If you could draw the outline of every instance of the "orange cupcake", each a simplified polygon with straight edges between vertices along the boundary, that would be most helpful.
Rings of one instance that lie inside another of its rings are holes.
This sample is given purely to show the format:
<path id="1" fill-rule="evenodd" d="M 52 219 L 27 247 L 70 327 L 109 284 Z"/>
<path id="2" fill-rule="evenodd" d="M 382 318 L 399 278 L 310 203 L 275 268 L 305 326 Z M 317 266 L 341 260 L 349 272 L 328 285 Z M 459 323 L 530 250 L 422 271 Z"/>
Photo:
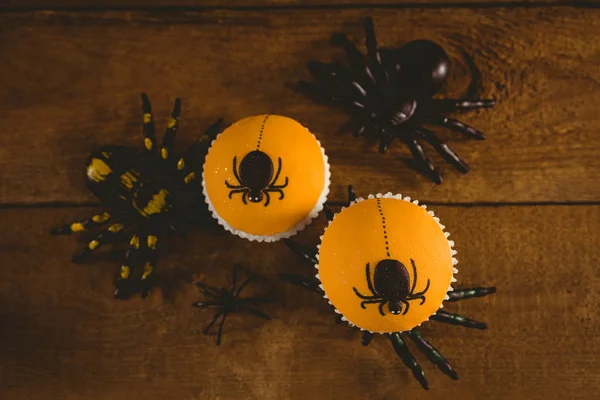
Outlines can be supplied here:
<path id="1" fill-rule="evenodd" d="M 384 195 L 371 195 L 365 200 L 361 198 L 335 216 L 323 234 L 319 248 L 317 274 L 326 297 L 345 321 L 364 330 L 376 333 L 404 332 L 418 326 L 438 311 L 447 296 L 447 292 L 452 290 L 451 283 L 457 281 L 454 277 L 456 261 L 453 242 L 448 240 L 448 234 L 433 213 L 409 198 L 389 193 Z"/>
<path id="2" fill-rule="evenodd" d="M 205 159 L 203 177 L 203 192 L 209 208 L 216 219 L 227 230 L 245 239 L 270 242 L 290 237 L 310 223 L 322 209 L 329 192 L 330 174 L 327 157 L 319 142 L 312 133 L 298 122 L 288 117 L 266 114 L 244 118 L 224 130 L 213 142 Z"/>

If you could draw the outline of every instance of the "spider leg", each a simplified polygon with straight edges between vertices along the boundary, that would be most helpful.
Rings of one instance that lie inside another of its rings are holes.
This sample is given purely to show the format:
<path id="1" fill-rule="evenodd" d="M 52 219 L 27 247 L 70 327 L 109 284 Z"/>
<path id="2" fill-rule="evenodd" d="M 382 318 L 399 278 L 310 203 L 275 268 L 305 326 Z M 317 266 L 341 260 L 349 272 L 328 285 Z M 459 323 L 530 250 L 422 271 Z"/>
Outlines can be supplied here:
<path id="1" fill-rule="evenodd" d="M 356 195 L 353 185 L 348 185 L 348 206 L 353 202 L 355 201 L 357 196 Z"/>
<path id="2" fill-rule="evenodd" d="M 156 142 L 156 130 L 153 118 L 150 101 L 146 93 L 141 93 L 142 106 L 143 118 L 143 124 L 144 144 L 147 151 L 151 151 L 155 148 Z"/>
<path id="3" fill-rule="evenodd" d="M 277 189 L 267 188 L 269 189 L 265 189 L 264 191 L 265 195 L 267 192 L 274 192 L 279 194 L 279 200 L 282 200 L 284 197 L 284 193 L 281 189 Z"/>
<path id="4" fill-rule="evenodd" d="M 220 323 L 219 326 L 216 345 L 220 345 L 221 343 L 221 341 L 224 324 L 229 312 L 226 311 L 223 315 Z"/>
<path id="5" fill-rule="evenodd" d="M 366 130 L 365 124 L 361 123 L 357 123 L 352 131 L 353 138 L 354 137 L 359 137 L 360 135 L 365 133 L 365 128 Z"/>
<path id="6" fill-rule="evenodd" d="M 386 315 L 383 313 L 382 307 L 385 303 L 387 301 L 380 299 L 374 299 L 372 300 L 365 300 L 360 303 L 360 305 L 362 309 L 366 309 L 366 304 L 380 304 L 379 309 L 380 312 L 382 316 Z"/>
<path id="7" fill-rule="evenodd" d="M 232 281 L 230 289 L 230 293 L 234 293 L 235 287 L 237 282 L 238 268 L 239 267 L 238 264 L 234 264 L 232 270 Z"/>
<path id="8" fill-rule="evenodd" d="M 433 147 L 446 161 L 452 165 L 458 170 L 463 173 L 469 172 L 470 168 L 463 160 L 459 158 L 457 154 L 453 151 L 431 131 L 425 128 L 418 126 L 413 126 L 413 130 Z"/>
<path id="9" fill-rule="evenodd" d="M 496 288 L 494 287 L 484 288 L 486 287 L 475 287 L 477 288 L 459 289 L 455 290 L 447 293 L 449 299 L 446 301 L 454 302 L 467 299 L 478 297 L 483 297 L 496 292 Z"/>
<path id="10" fill-rule="evenodd" d="M 178 170 L 183 171 L 187 164 L 192 164 L 191 160 L 200 158 L 203 149 L 204 150 L 208 148 L 208 147 L 216 137 L 222 129 L 223 120 L 224 119 L 220 118 L 206 129 L 204 133 L 200 135 L 192 145 L 188 149 L 183 157 L 178 160 L 177 167 Z"/>
<path id="11" fill-rule="evenodd" d="M 211 306 L 219 306 L 223 304 L 220 302 L 210 301 L 212 302 L 198 302 L 192 303 L 192 306 L 200 308 Z"/>
<path id="12" fill-rule="evenodd" d="M 448 323 L 454 325 L 463 326 L 468 328 L 481 329 L 487 329 L 487 324 L 463 317 L 458 314 L 452 314 L 442 310 L 438 310 L 435 314 L 430 317 L 430 319 L 440 322 L 444 323 Z"/>
<path id="13" fill-rule="evenodd" d="M 410 259 L 413 271 L 413 282 L 409 293 L 413 293 L 415 289 L 417 281 L 417 269 L 415 263 L 413 259 Z"/>
<path id="14" fill-rule="evenodd" d="M 362 85 L 351 77 L 344 67 L 338 64 L 329 64 L 318 61 L 312 61 L 308 63 L 308 70 L 314 78 L 316 84 L 335 96 L 335 97 L 348 102 L 354 101 L 363 106 L 362 99 L 366 96 L 367 92 Z"/>
<path id="15" fill-rule="evenodd" d="M 233 299 L 234 298 L 238 297 L 242 290 L 253 280 L 254 276 L 255 275 L 250 275 L 240 286 L 232 295 Z"/>
<path id="16" fill-rule="evenodd" d="M 123 223 L 114 223 L 107 228 L 98 233 L 94 239 L 90 241 L 86 247 L 78 254 L 73 257 L 72 262 L 78 263 L 84 260 L 87 256 L 100 247 L 108 242 L 113 239 L 123 231 L 124 227 Z"/>
<path id="17" fill-rule="evenodd" d="M 267 207 L 270 203 L 270 196 L 267 190 L 263 190 L 263 194 L 265 195 L 266 199 L 264 206 Z M 282 191 L 281 193 L 283 193 Z"/>
<path id="18" fill-rule="evenodd" d="M 196 284 L 203 293 L 206 296 L 211 298 L 216 299 L 219 297 L 219 290 L 216 288 L 208 285 L 201 282 L 197 282 Z"/>
<path id="19" fill-rule="evenodd" d="M 314 265 L 319 263 L 317 257 L 318 252 L 317 248 L 313 247 L 308 247 L 300 244 L 290 239 L 284 239 L 283 241 L 285 245 L 289 248 L 296 254 L 302 257 Z"/>
<path id="20" fill-rule="evenodd" d="M 347 56 L 350 65 L 354 70 L 356 72 L 360 72 L 364 71 L 365 65 L 363 56 L 357 48 L 356 45 L 344 34 L 340 33 L 336 34 L 332 37 L 332 41 L 334 44 L 343 46 Z"/>
<path id="21" fill-rule="evenodd" d="M 156 268 L 156 246 L 159 238 L 152 233 L 149 233 L 147 237 L 147 241 L 145 249 L 146 255 L 146 261 L 144 267 L 144 271 L 141 278 L 141 297 L 146 298 L 148 294 L 151 284 L 149 279 L 154 272 Z"/>
<path id="22" fill-rule="evenodd" d="M 121 267 L 115 290 L 113 294 L 115 298 L 124 299 L 130 295 L 132 291 L 132 284 L 131 280 L 132 270 L 134 267 L 134 257 L 139 253 L 140 241 L 137 233 L 133 234 L 129 242 L 129 247 L 125 256 L 125 262 Z"/>
<path id="23" fill-rule="evenodd" d="M 428 384 L 423 370 L 415 359 L 410 352 L 405 342 L 402 338 L 400 332 L 396 332 L 389 334 L 391 342 L 396 353 L 406 366 L 412 371 L 413 375 L 416 379 L 422 386 L 426 390 L 428 390 Z"/>
<path id="24" fill-rule="evenodd" d="M 243 204 L 246 205 L 248 204 L 247 201 L 248 196 L 250 192 L 250 190 L 246 189 L 243 194 L 242 197 Z"/>
<path id="25" fill-rule="evenodd" d="M 415 293 L 411 293 L 409 297 L 412 298 L 419 298 L 426 293 L 429 288 L 430 284 L 430 279 L 428 279 L 426 286 L 422 291 Z"/>
<path id="26" fill-rule="evenodd" d="M 379 311 L 381 316 L 385 316 L 385 311 L 384 313 L 383 308 L 385 304 L 385 302 L 381 302 L 380 306 L 379 307 Z"/>
<path id="27" fill-rule="evenodd" d="M 384 129 L 383 128 L 380 132 L 381 136 L 380 144 L 378 150 L 380 154 L 385 154 L 387 151 L 392 142 L 394 137 L 391 133 Z"/>
<path id="28" fill-rule="evenodd" d="M 62 235 L 71 234 L 75 232 L 87 231 L 102 225 L 110 221 L 112 218 L 111 214 L 107 212 L 103 212 L 93 215 L 91 218 L 76 222 L 53 229 L 50 233 L 52 235 Z"/>
<path id="29" fill-rule="evenodd" d="M 281 157 L 278 157 L 278 165 L 277 170 L 275 174 L 274 178 L 268 186 L 269 187 L 275 187 L 275 185 L 278 179 L 281 172 L 282 166 L 282 162 Z M 286 178 L 286 182 L 284 186 L 283 187 L 287 186 L 287 176 Z"/>
<path id="30" fill-rule="evenodd" d="M 373 337 L 373 333 L 369 331 L 364 331 L 363 336 L 361 340 L 361 344 L 364 346 L 368 346 L 370 343 Z"/>
<path id="31" fill-rule="evenodd" d="M 311 83 L 304 81 L 299 81 L 298 85 L 299 89 L 303 91 L 311 94 L 319 98 L 325 99 L 331 102 L 336 103 L 341 103 L 342 99 L 335 93 L 330 93 L 327 88 L 326 88 L 321 84 Z"/>
<path id="32" fill-rule="evenodd" d="M 253 307 L 251 307 L 244 305 L 238 305 L 239 309 L 264 319 L 269 320 L 272 318 L 263 312 Z"/>
<path id="33" fill-rule="evenodd" d="M 408 301 L 403 301 L 401 302 L 404 306 L 404 309 L 402 315 L 404 315 L 408 312 L 409 308 L 410 305 Z"/>
<path id="34" fill-rule="evenodd" d="M 406 332 L 409 337 L 415 344 L 418 349 L 427 357 L 429 361 L 435 365 L 444 373 L 454 380 L 458 380 L 458 376 L 449 363 L 434 346 L 429 343 L 426 339 L 422 338 L 419 332 L 414 329 Z"/>
<path id="35" fill-rule="evenodd" d="M 383 80 L 387 81 L 387 74 L 383 69 L 381 63 L 381 57 L 378 49 L 377 44 L 373 21 L 371 17 L 364 18 L 365 40 L 365 45 L 367 49 L 367 54 L 368 66 L 366 69 L 367 74 L 372 78 L 373 82 L 380 82 Z"/>
<path id="36" fill-rule="evenodd" d="M 219 118 L 204 131 L 203 137 L 205 137 L 212 141 L 212 140 L 216 139 L 217 135 L 222 131 L 223 123 L 224 122 L 223 118 Z"/>
<path id="37" fill-rule="evenodd" d="M 161 159 L 167 160 L 174 147 L 175 137 L 178 129 L 179 123 L 179 118 L 181 114 L 181 102 L 180 98 L 176 98 L 173 110 L 171 116 L 167 124 L 167 128 L 163 137 L 163 144 L 161 150 Z"/>
<path id="38" fill-rule="evenodd" d="M 361 294 L 354 286 L 353 289 L 355 293 L 359 298 L 367 300 L 373 300 L 378 299 L 376 300 L 382 299 L 378 296 L 368 296 Z"/>
<path id="39" fill-rule="evenodd" d="M 468 100 L 446 99 L 432 99 L 433 105 L 437 106 L 442 112 L 451 112 L 461 110 L 470 110 L 482 108 L 491 108 L 496 104 L 496 100 L 489 99 L 475 100 L 470 101 Z"/>
<path id="40" fill-rule="evenodd" d="M 477 130 L 470 126 L 463 123 L 458 120 L 441 115 L 434 116 L 428 117 L 427 116 L 426 120 L 431 123 L 446 127 L 454 131 L 479 140 L 483 140 L 486 138 L 483 132 Z"/>
<path id="41" fill-rule="evenodd" d="M 206 336 L 210 331 L 210 330 L 216 321 L 223 315 L 224 311 L 222 310 L 220 311 L 219 311 L 211 321 L 205 328 L 203 332 Z"/>
<path id="42" fill-rule="evenodd" d="M 269 191 L 277 191 L 278 189 L 282 189 L 287 187 L 289 181 L 287 176 L 285 179 L 285 182 L 281 185 L 271 185 L 267 188 L 270 189 L 274 189 Z"/>
<path id="43" fill-rule="evenodd" d="M 283 273 L 279 275 L 280 279 L 281 279 L 287 282 L 298 286 L 302 286 L 308 290 L 320 294 L 324 294 L 323 290 L 319 287 L 319 283 L 316 279 L 310 278 L 295 274 Z"/>
<path id="44" fill-rule="evenodd" d="M 400 135 L 401 139 L 405 142 L 411 152 L 413 158 L 422 172 L 436 183 L 441 184 L 443 180 L 439 172 L 435 168 L 430 161 L 426 155 L 422 147 L 418 142 L 412 135 L 407 134 L 405 135 Z"/>
<path id="45" fill-rule="evenodd" d="M 371 280 L 370 265 L 370 263 L 367 263 L 366 268 L 366 278 L 369 290 L 372 292 L 370 293 L 376 294 L 377 292 L 374 287 Z"/>
<path id="46" fill-rule="evenodd" d="M 228 188 L 235 189 L 243 188 L 244 187 L 241 183 L 241 179 L 238 173 L 237 168 L 237 161 L 236 156 L 234 156 L 233 161 L 233 170 L 234 176 L 240 185 L 233 185 L 228 182 L 228 180 L 225 181 L 225 183 Z"/>
<path id="47" fill-rule="evenodd" d="M 231 199 L 232 199 L 233 194 L 241 193 L 245 193 L 249 192 L 249 190 L 245 188 L 241 189 L 234 189 L 229 192 L 228 198 Z M 244 202 L 246 205 L 245 201 Z"/>

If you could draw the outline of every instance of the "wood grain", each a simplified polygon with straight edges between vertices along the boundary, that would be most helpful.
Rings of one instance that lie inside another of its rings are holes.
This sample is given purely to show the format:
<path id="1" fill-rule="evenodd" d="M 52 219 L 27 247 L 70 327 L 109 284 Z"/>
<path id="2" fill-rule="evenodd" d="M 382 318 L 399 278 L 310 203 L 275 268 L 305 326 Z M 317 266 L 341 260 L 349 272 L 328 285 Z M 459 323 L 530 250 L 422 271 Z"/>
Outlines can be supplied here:
<path id="1" fill-rule="evenodd" d="M 462 7 L 469 6 L 474 7 L 498 4 L 511 6 L 552 5 L 566 5 L 575 4 L 581 6 L 594 6 L 595 1 L 567 0 L 506 0 L 502 1 L 494 0 L 424 0 L 420 1 L 410 0 L 373 0 L 365 1 L 341 0 L 209 0 L 128 0 L 124 1 L 112 0 L 93 1 L 89 0 L 0 0 L 0 8 L 34 9 L 47 8 L 74 8 L 78 9 L 87 8 L 98 9 L 103 7 L 124 9 L 128 8 L 137 9 L 144 9 L 155 7 L 173 8 L 175 7 L 236 9 L 280 7 L 297 8 L 346 6 L 354 7 L 361 6 L 401 7 L 437 6 L 444 7 Z"/>
<path id="2" fill-rule="evenodd" d="M 397 191 L 425 200 L 445 203 L 502 202 L 587 202 L 600 200 L 600 117 L 596 109 L 600 101 L 600 54 L 594 45 L 600 25 L 600 10 L 572 8 L 500 9 L 355 9 L 175 12 L 48 12 L 4 13 L 0 15 L 0 75 L 4 81 L 0 88 L 0 204 L 95 201 L 81 182 L 82 166 L 91 148 L 108 143 L 141 146 L 139 91 L 149 92 L 160 124 L 164 122 L 175 96 L 182 96 L 184 107 L 179 144 L 185 145 L 219 115 L 231 122 L 246 116 L 266 112 L 285 114 L 302 122 L 318 135 L 329 155 L 333 173 L 332 200 L 342 200 L 345 186 L 351 182 L 368 192 Z M 439 41 L 452 54 L 455 74 L 445 94 L 459 97 L 466 92 L 470 76 L 465 57 L 472 57 L 481 71 L 482 96 L 496 98 L 500 102 L 494 110 L 460 115 L 460 119 L 488 133 L 488 141 L 477 142 L 440 132 L 473 169 L 463 177 L 433 154 L 436 165 L 442 166 L 446 181 L 439 187 L 405 167 L 409 150 L 395 144 L 386 156 L 377 154 L 376 145 L 338 131 L 349 119 L 341 111 L 312 103 L 288 87 L 299 79 L 309 79 L 304 63 L 311 59 L 330 60 L 343 54 L 328 43 L 332 32 L 345 31 L 359 44 L 363 39 L 361 17 L 373 14 L 382 46 L 396 46 L 419 37 Z"/>
<path id="3" fill-rule="evenodd" d="M 418 355 L 432 386 L 429 393 L 422 391 L 382 337 L 366 349 L 359 344 L 359 334 L 346 326 L 334 324 L 330 306 L 317 296 L 276 280 L 281 271 L 310 274 L 314 269 L 292 255 L 282 243 L 267 244 L 251 243 L 230 235 L 191 234 L 187 242 L 175 239 L 158 264 L 163 287 L 156 287 L 145 301 L 136 298 L 128 302 L 112 300 L 112 280 L 118 263 L 104 260 L 77 266 L 68 261 L 80 243 L 75 237 L 50 238 L 47 229 L 90 213 L 92 208 L 0 211 L 4 228 L 0 233 L 3 266 L 0 270 L 0 398 L 6 400 L 34 398 L 55 399 L 119 399 L 141 398 L 186 399 L 430 399 L 451 395 L 461 399 L 592 399 L 599 388 L 600 317 L 599 312 L 600 206 L 471 208 L 442 206 L 433 208 L 454 238 L 460 263 L 457 286 L 497 285 L 498 294 L 446 306 L 450 309 L 489 323 L 488 331 L 473 331 L 430 322 L 421 331 L 448 357 L 462 379 L 454 383 Z M 212 314 L 189 306 L 203 297 L 192 283 L 200 279 L 218 286 L 227 284 L 232 262 L 239 262 L 265 279 L 251 287 L 247 295 L 271 294 L 279 301 L 264 308 L 274 319 L 268 322 L 236 314 L 227 322 L 223 345 L 215 347 L 213 337 L 200 334 Z M 304 243 L 314 243 L 324 223 L 320 220 L 298 239 Z"/>

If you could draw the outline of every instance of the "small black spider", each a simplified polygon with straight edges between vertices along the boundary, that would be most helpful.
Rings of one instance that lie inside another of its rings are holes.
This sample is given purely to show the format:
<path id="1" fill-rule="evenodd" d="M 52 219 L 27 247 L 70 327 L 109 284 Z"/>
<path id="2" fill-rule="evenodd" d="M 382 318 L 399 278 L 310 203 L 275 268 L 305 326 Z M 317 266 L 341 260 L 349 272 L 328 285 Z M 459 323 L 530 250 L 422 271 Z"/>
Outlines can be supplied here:
<path id="1" fill-rule="evenodd" d="M 108 228 L 101 230 L 82 252 L 73 257 L 73 262 L 80 262 L 104 244 L 126 241 L 125 231 L 130 231 L 128 250 L 117 281 L 114 296 L 122 299 L 127 298 L 139 290 L 143 299 L 147 296 L 150 286 L 150 278 L 156 267 L 156 247 L 159 238 L 168 228 L 182 235 L 188 224 L 199 217 L 197 204 L 203 204 L 202 199 L 198 197 L 201 192 L 196 178 L 202 174 L 198 167 L 202 165 L 201 160 L 211 141 L 219 133 L 222 120 L 216 121 L 187 151 L 182 157 L 175 157 L 172 153 L 180 115 L 181 101 L 177 98 L 163 138 L 162 147 L 157 148 L 156 130 L 148 96 L 142 92 L 143 129 L 145 150 L 141 153 L 122 146 L 107 145 L 93 152 L 86 165 L 86 182 L 89 189 L 107 209 L 89 218 L 52 230 L 52 235 L 69 234 L 75 232 L 88 231 L 110 223 Z M 133 272 L 137 264 L 144 264 L 139 283 L 134 283 Z"/>
<path id="2" fill-rule="evenodd" d="M 378 50 L 372 18 L 366 17 L 364 21 L 367 54 L 366 59 L 347 36 L 340 34 L 334 36 L 335 43 L 343 45 L 351 68 L 336 62 L 330 64 L 317 61 L 308 62 L 308 68 L 315 81 L 311 83 L 300 81 L 300 87 L 322 98 L 344 106 L 355 119 L 353 135 L 374 134 L 380 138 L 379 153 L 385 153 L 394 138 L 398 138 L 408 146 L 418 170 L 438 184 L 442 184 L 442 177 L 427 157 L 419 141 L 425 141 L 431 146 L 449 163 L 462 173 L 470 171 L 468 165 L 430 130 L 424 128 L 421 124 L 431 124 L 443 126 L 472 138 L 480 140 L 486 139 L 484 134 L 444 114 L 451 112 L 493 107 L 495 100 L 475 100 L 435 99 L 431 97 L 441 89 L 449 74 L 450 60 L 444 49 L 435 43 L 427 40 L 413 41 L 395 50 Z"/>
<path id="3" fill-rule="evenodd" d="M 407 367 L 411 369 L 413 375 L 423 388 L 428 390 L 429 386 L 422 368 L 411 353 L 403 336 L 408 336 L 415 344 L 417 348 L 421 352 L 444 373 L 454 380 L 458 380 L 458 375 L 437 349 L 421 336 L 417 329 L 413 329 L 403 332 L 395 332 L 387 334 L 397 355 Z M 476 329 L 487 329 L 487 324 L 439 309 L 436 313 L 428 319 L 444 323 Z M 455 302 L 472 298 L 483 297 L 496 292 L 496 287 L 477 287 L 465 289 L 456 289 L 447 293 L 447 302 Z M 301 286 L 322 296 L 325 294 L 318 280 L 299 275 L 286 273 L 280 275 L 280 278 L 290 283 Z M 295 253 L 314 265 L 318 264 L 318 249 L 305 246 L 288 239 L 284 239 L 284 243 Z M 408 285 L 409 279 L 401 278 L 404 273 L 398 265 L 390 266 L 385 269 L 390 269 L 397 277 L 396 281 L 404 280 L 405 284 Z M 361 342 L 366 347 L 371 341 L 374 333 L 364 330 Z M 345 206 L 349 205 L 357 198 L 352 186 L 348 186 L 348 201 Z M 381 294 L 377 279 L 377 269 L 375 273 L 376 280 L 375 285 L 369 285 L 370 289 L 375 293 Z M 335 214 L 326 205 L 325 214 L 330 222 Z M 341 323 L 341 316 L 336 314 L 336 323 Z M 390 304 L 390 312 L 394 313 L 391 299 Z M 367 269 L 367 279 L 369 280 L 370 273 Z M 414 291 L 415 278 L 411 292 Z M 382 292 L 387 293 L 387 286 Z M 400 306 L 396 310 L 400 312 Z"/>
<path id="4" fill-rule="evenodd" d="M 270 203 L 270 197 L 269 192 L 275 192 L 279 194 L 279 200 L 284 199 L 284 193 L 282 189 L 286 188 L 288 184 L 288 177 L 285 178 L 285 182 L 280 185 L 277 184 L 282 168 L 282 160 L 278 157 L 278 167 L 274 177 L 274 167 L 273 162 L 267 154 L 259 150 L 254 150 L 245 155 L 241 162 L 238 169 L 236 156 L 233 159 L 233 172 L 238 184 L 235 185 L 225 181 L 226 186 L 231 190 L 228 197 L 231 199 L 234 193 L 241 193 L 243 203 L 247 205 L 247 199 L 254 203 L 258 203 L 266 199 L 264 205 L 266 208 Z"/>
<path id="5" fill-rule="evenodd" d="M 246 312 L 270 321 L 270 316 L 255 308 L 254 305 L 271 301 L 266 298 L 255 298 L 241 299 L 238 297 L 243 289 L 251 282 L 254 276 L 250 274 L 248 278 L 236 289 L 238 270 L 242 268 L 238 265 L 234 265 L 233 270 L 232 283 L 229 289 L 223 288 L 219 289 L 197 281 L 197 285 L 206 297 L 212 299 L 207 302 L 196 302 L 191 305 L 200 308 L 212 306 L 218 307 L 218 311 L 213 319 L 206 327 L 203 332 L 206 336 L 210 331 L 213 325 L 221 318 L 219 325 L 216 344 L 220 346 L 224 324 L 228 315 L 240 311 Z"/>
<path id="6" fill-rule="evenodd" d="M 430 281 L 428 278 L 426 286 L 422 291 L 415 293 L 415 289 L 417 284 L 417 271 L 414 260 L 411 259 L 414 279 L 410 286 L 410 276 L 404 264 L 396 260 L 390 259 L 386 259 L 377 263 L 374 274 L 374 285 L 371 279 L 370 264 L 366 264 L 366 278 L 369 290 L 373 294 L 370 296 L 362 295 L 355 287 L 353 289 L 356 295 L 363 300 L 361 303 L 361 308 L 366 309 L 366 304 L 379 304 L 379 313 L 384 316 L 383 306 L 387 303 L 391 314 L 398 315 L 401 311 L 404 304 L 403 316 L 409 311 L 409 301 L 420 299 L 422 305 L 426 299 L 424 295 L 430 287 Z"/>

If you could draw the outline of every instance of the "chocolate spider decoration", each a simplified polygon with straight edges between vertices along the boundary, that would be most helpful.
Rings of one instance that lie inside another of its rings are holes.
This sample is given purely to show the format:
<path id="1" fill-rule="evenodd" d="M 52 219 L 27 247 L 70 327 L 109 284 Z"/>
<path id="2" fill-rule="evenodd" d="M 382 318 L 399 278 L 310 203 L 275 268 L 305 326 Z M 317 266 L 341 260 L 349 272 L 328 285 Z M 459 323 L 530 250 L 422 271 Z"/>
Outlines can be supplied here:
<path id="1" fill-rule="evenodd" d="M 427 359 L 453 380 L 458 380 L 458 375 L 447 360 L 443 356 L 431 343 L 421 336 L 417 327 L 407 331 L 383 334 L 389 338 L 397 355 L 410 370 L 415 378 L 426 391 L 429 385 L 422 368 L 408 348 L 407 338 L 414 342 L 417 349 L 425 355 Z M 487 324 L 439 309 L 436 313 L 429 317 L 430 320 L 453 325 L 482 330 L 487 328 Z M 487 296 L 496 292 L 496 287 L 474 287 L 476 288 L 457 289 L 447 292 L 447 302 L 454 302 L 474 298 Z M 280 275 L 281 279 L 298 286 L 301 286 L 324 297 L 325 293 L 317 279 L 296 274 L 285 273 Z M 286 245 L 296 254 L 302 257 L 313 265 L 317 265 L 319 261 L 317 257 L 318 249 L 305 246 L 285 238 Z M 370 283 L 370 275 L 367 271 L 367 281 L 370 289 L 379 297 L 390 304 L 390 312 L 397 315 L 401 309 L 392 303 L 400 300 L 396 298 L 388 298 L 384 297 L 389 291 L 379 285 L 376 270 L 375 275 L 375 284 Z M 384 267 L 393 271 L 397 278 L 391 281 L 404 282 L 408 279 L 401 279 L 403 274 L 400 268 L 396 265 L 392 266 L 390 260 L 386 260 Z M 369 345 L 374 335 L 371 331 L 364 330 L 361 342 L 363 346 Z M 348 192 L 348 202 L 346 206 L 350 205 L 356 198 L 353 188 L 349 185 Z M 331 209 L 326 206 L 326 217 L 331 221 L 334 215 Z M 336 323 L 341 323 L 342 319 L 340 314 L 336 314 Z M 384 269 L 380 274 L 384 275 Z M 390 285 L 389 282 L 382 285 Z M 414 281 L 412 288 L 414 292 Z M 380 310 L 382 305 L 386 303 L 381 303 Z"/>
<path id="2" fill-rule="evenodd" d="M 254 307 L 257 304 L 270 302 L 270 299 L 264 298 L 252 298 L 242 299 L 238 297 L 242 291 L 253 279 L 254 275 L 250 274 L 246 280 L 236 288 L 237 281 L 238 269 L 242 268 L 238 265 L 234 265 L 231 285 L 229 289 L 213 287 L 197 281 L 197 285 L 205 296 L 211 300 L 204 302 L 196 302 L 191 305 L 198 308 L 210 307 L 217 307 L 218 310 L 214 317 L 202 332 L 207 335 L 215 323 L 220 319 L 216 344 L 220 346 L 224 324 L 227 316 L 233 313 L 242 311 L 270 321 L 270 318 L 268 315 Z"/>
<path id="3" fill-rule="evenodd" d="M 380 315 L 385 316 L 384 307 L 387 303 L 390 313 L 396 315 L 402 313 L 403 316 L 408 312 L 411 300 L 420 300 L 422 305 L 425 301 L 425 294 L 429 288 L 430 284 L 430 280 L 428 278 L 425 288 L 419 292 L 415 292 L 417 283 L 417 269 L 414 260 L 411 259 L 413 274 L 415 278 L 410 285 L 410 276 L 407 269 L 401 262 L 391 259 L 386 259 L 379 262 L 375 267 L 374 280 L 371 280 L 370 263 L 366 264 L 366 279 L 371 295 L 366 295 L 362 294 L 354 287 L 353 289 L 356 295 L 363 300 L 360 305 L 364 310 L 367 304 L 379 304 L 379 311 Z"/>
<path id="4" fill-rule="evenodd" d="M 203 204 L 197 177 L 201 176 L 201 159 L 211 142 L 219 132 L 222 120 L 218 120 L 205 131 L 183 156 L 177 158 L 173 153 L 174 143 L 179 124 L 181 101 L 177 98 L 163 138 L 162 145 L 158 148 L 154 122 L 150 102 L 146 94 L 142 93 L 144 149 L 141 153 L 126 147 L 111 145 L 104 146 L 92 153 L 86 164 L 86 182 L 89 190 L 100 199 L 105 210 L 85 220 L 75 222 L 52 230 L 51 234 L 58 235 L 91 230 L 105 226 L 72 261 L 78 263 L 102 246 L 127 241 L 125 234 L 129 230 L 129 247 L 119 273 L 114 294 L 115 298 L 126 299 L 137 291 L 145 299 L 151 286 L 150 279 L 156 267 L 156 248 L 159 237 L 170 229 L 183 236 L 190 222 L 199 220 L 198 204 Z M 137 283 L 133 276 L 138 263 L 144 265 Z"/>
<path id="5" fill-rule="evenodd" d="M 264 207 L 270 205 L 270 192 L 274 192 L 279 194 L 279 200 L 284 199 L 284 193 L 282 189 L 286 188 L 288 184 L 288 177 L 285 177 L 284 184 L 277 184 L 282 168 L 282 161 L 280 157 L 278 159 L 278 166 L 275 175 L 273 162 L 267 154 L 259 150 L 255 150 L 246 154 L 237 168 L 237 157 L 233 157 L 233 172 L 238 184 L 233 184 L 226 180 L 225 185 L 231 190 L 228 197 L 231 199 L 233 195 L 240 192 L 243 204 L 247 205 L 247 199 L 254 203 L 262 202 L 265 198 Z"/>
<path id="6" fill-rule="evenodd" d="M 308 63 L 308 68 L 315 81 L 311 83 L 300 81 L 300 88 L 331 102 L 344 106 L 353 118 L 353 135 L 357 137 L 362 134 L 374 135 L 380 138 L 379 152 L 384 154 L 395 137 L 400 140 L 409 148 L 417 169 L 438 184 L 442 184 L 442 176 L 429 160 L 420 142 L 425 142 L 435 149 L 444 159 L 462 173 L 469 172 L 469 166 L 432 131 L 421 125 L 428 124 L 442 126 L 477 140 L 486 139 L 483 133 L 461 122 L 445 115 L 451 112 L 493 107 L 496 100 L 475 100 L 435 99 L 431 97 L 440 90 L 449 75 L 450 59 L 442 47 L 428 40 L 415 40 L 395 50 L 378 50 L 372 18 L 368 17 L 364 19 L 366 59 L 350 39 L 343 34 L 334 35 L 334 41 L 344 47 L 349 63 L 349 68 L 337 62 L 331 63 L 312 61 Z"/>

